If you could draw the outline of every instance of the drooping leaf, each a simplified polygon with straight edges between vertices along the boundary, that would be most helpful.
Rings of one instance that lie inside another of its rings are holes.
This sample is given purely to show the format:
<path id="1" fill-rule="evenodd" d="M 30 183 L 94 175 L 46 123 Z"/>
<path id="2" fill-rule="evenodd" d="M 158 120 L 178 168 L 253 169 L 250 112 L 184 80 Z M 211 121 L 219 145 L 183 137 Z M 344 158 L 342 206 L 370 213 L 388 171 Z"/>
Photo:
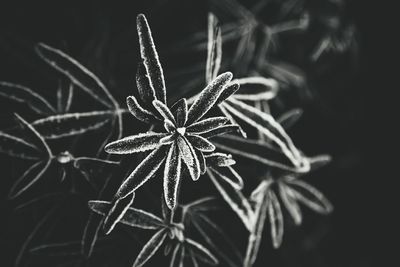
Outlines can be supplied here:
<path id="1" fill-rule="evenodd" d="M 203 117 L 215 104 L 222 91 L 223 91 L 232 78 L 232 73 L 226 72 L 217 77 L 209 84 L 201 92 L 192 105 L 189 109 L 188 114 L 188 119 L 187 124 L 189 125 L 197 121 Z"/>
<path id="2" fill-rule="evenodd" d="M 120 223 L 133 227 L 144 229 L 158 229 L 164 225 L 163 220 L 151 213 L 138 209 L 129 207 L 125 212 L 119 220 Z M 106 215 L 109 211 L 112 206 L 111 202 L 96 200 L 92 200 L 88 202 L 88 204 L 90 209 L 97 213 L 101 215 Z"/>
<path id="3" fill-rule="evenodd" d="M 133 265 L 133 267 L 140 267 L 144 265 L 156 252 L 160 247 L 164 241 L 167 235 L 167 228 L 164 228 L 155 233 L 151 239 L 145 244 L 143 248 L 140 252 Z"/>
<path id="4" fill-rule="evenodd" d="M 31 123 L 34 128 L 46 139 L 56 139 L 71 136 L 79 135 L 83 134 L 87 132 L 96 130 L 102 127 L 111 121 L 113 115 L 106 111 L 93 111 L 95 112 L 74 113 L 70 113 L 50 116 L 42 119 L 37 120 Z"/>
<path id="5" fill-rule="evenodd" d="M 174 144 L 170 146 L 165 162 L 165 165 L 163 181 L 164 187 L 164 193 L 165 201 L 169 209 L 171 210 L 175 209 L 177 202 L 178 190 L 180 182 L 181 176 L 181 158 L 179 155 L 179 148 Z"/>
<path id="6" fill-rule="evenodd" d="M 200 244 L 193 240 L 189 238 L 185 238 L 184 242 L 187 247 L 192 250 L 196 257 L 200 260 L 213 266 L 217 265 L 218 264 L 218 260 L 210 251 Z"/>
<path id="7" fill-rule="evenodd" d="M 28 169 L 24 172 L 22 176 L 14 183 L 11 189 L 8 197 L 11 199 L 18 197 L 21 194 L 27 190 L 39 180 L 39 179 L 43 177 L 43 176 L 49 168 L 52 162 L 52 160 L 49 160 L 45 161 L 40 161 L 34 164 Z"/>
<path id="8" fill-rule="evenodd" d="M 153 176 L 165 160 L 167 148 L 169 146 L 160 146 L 148 155 L 135 169 L 126 179 L 122 184 L 118 190 L 115 196 L 117 198 L 121 198 L 133 192 L 142 185 L 149 179 Z"/>
<path id="9" fill-rule="evenodd" d="M 136 21 L 137 23 L 137 30 L 139 38 L 140 50 L 141 57 L 146 70 L 147 75 L 149 78 L 150 84 L 153 89 L 158 100 L 166 104 L 166 88 L 165 84 L 163 71 L 160 62 L 152 36 L 151 31 L 146 18 L 143 14 L 139 14 Z"/>
<path id="10" fill-rule="evenodd" d="M 0 97 L 4 97 L 17 102 L 25 104 L 35 112 L 41 115 L 45 115 L 52 114 L 56 112 L 55 108 L 44 98 L 29 88 L 24 86 L 7 82 L 0 81 Z"/>
<path id="11" fill-rule="evenodd" d="M 127 196 L 123 198 L 115 199 L 116 200 L 112 202 L 110 209 L 106 215 L 103 222 L 103 230 L 105 234 L 109 234 L 114 228 L 116 225 L 121 219 L 132 204 L 134 200 L 135 196 L 135 193 L 130 194 L 132 195 L 127 195 Z"/>
<path id="12" fill-rule="evenodd" d="M 284 224 L 282 212 L 279 202 L 275 193 L 271 190 L 270 189 L 268 193 L 269 197 L 268 208 L 269 219 L 271 227 L 271 235 L 273 243 L 274 248 L 279 248 L 282 242 L 284 230 Z"/>
<path id="13" fill-rule="evenodd" d="M 35 145 L 28 142 L 23 139 L 14 136 L 1 132 L 0 133 L 0 153 L 4 153 L 10 156 L 19 158 L 32 160 L 41 158 L 40 157 L 40 153 Z"/>
<path id="14" fill-rule="evenodd" d="M 167 134 L 161 133 L 148 132 L 146 133 L 142 133 L 135 135 L 129 136 L 116 141 L 110 143 L 106 145 L 105 150 L 107 153 L 114 154 L 130 154 L 135 153 L 142 152 L 155 149 L 160 145 L 160 141 L 162 138 L 167 136 Z"/>
<path id="15" fill-rule="evenodd" d="M 100 80 L 100 79 L 77 61 L 66 54 L 60 50 L 51 47 L 40 42 L 36 47 L 36 51 L 41 58 L 52 67 L 56 70 L 63 74 L 70 79 L 72 83 L 76 85 L 87 93 L 92 97 L 101 103 L 110 108 L 116 107 L 116 102 L 104 84 Z"/>
<path id="16" fill-rule="evenodd" d="M 184 257 L 185 253 L 184 246 L 183 246 L 179 243 L 177 243 L 173 251 L 171 258 L 170 265 L 168 266 L 173 267 L 184 267 Z"/>
<path id="17" fill-rule="evenodd" d="M 213 183 L 223 198 L 226 202 L 239 217 L 242 221 L 247 229 L 250 231 L 252 230 L 252 224 L 251 219 L 253 215 L 252 207 L 244 195 L 240 191 L 236 189 L 229 183 L 224 179 L 220 178 L 218 173 L 214 172 L 211 170 L 207 170 L 207 173 Z"/>

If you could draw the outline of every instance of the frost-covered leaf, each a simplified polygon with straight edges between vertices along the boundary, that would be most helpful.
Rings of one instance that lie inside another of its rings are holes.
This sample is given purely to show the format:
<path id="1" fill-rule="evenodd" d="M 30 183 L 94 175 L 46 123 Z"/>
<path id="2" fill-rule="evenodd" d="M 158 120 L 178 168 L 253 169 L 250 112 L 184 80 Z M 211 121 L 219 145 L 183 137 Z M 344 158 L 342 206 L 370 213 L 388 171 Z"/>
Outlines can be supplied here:
<path id="1" fill-rule="evenodd" d="M 126 179 L 122 184 L 118 190 L 115 196 L 116 198 L 120 198 L 124 197 L 133 192 L 138 188 L 144 184 L 147 180 L 151 178 L 160 167 L 165 160 L 167 150 L 168 146 L 161 146 L 156 149 L 149 154 L 134 170 Z"/>
<path id="2" fill-rule="evenodd" d="M 202 134 L 224 125 L 229 121 L 227 118 L 223 117 L 211 117 L 194 123 L 187 127 L 187 132 L 191 134 Z"/>
<path id="3" fill-rule="evenodd" d="M 181 158 L 187 167 L 189 171 L 191 178 L 195 181 L 196 179 L 197 181 L 200 176 L 200 164 L 194 149 L 189 141 L 184 137 L 178 137 L 177 142 L 179 149 Z"/>
<path id="4" fill-rule="evenodd" d="M 106 111 L 93 111 L 95 112 L 74 113 L 70 113 L 50 116 L 42 119 L 37 120 L 31 123 L 35 128 L 44 138 L 49 139 L 55 139 L 83 134 L 89 131 L 97 130 L 98 129 L 110 122 L 112 118 L 112 114 Z"/>
<path id="5" fill-rule="evenodd" d="M 199 150 L 203 152 L 212 152 L 215 150 L 215 146 L 209 141 L 205 138 L 202 137 L 198 135 L 189 135 L 185 137 L 187 138 L 187 139 L 194 148 Z"/>
<path id="6" fill-rule="evenodd" d="M 174 144 L 170 146 L 166 159 L 165 164 L 163 181 L 164 187 L 164 193 L 165 201 L 169 209 L 173 210 L 176 206 L 177 202 L 178 190 L 180 182 L 181 176 L 181 158 L 179 155 L 179 148 Z"/>
<path id="7" fill-rule="evenodd" d="M 198 259 L 213 266 L 214 266 L 218 264 L 218 260 L 217 259 L 210 251 L 200 244 L 193 240 L 188 238 L 187 237 L 184 241 L 185 245 L 186 246 L 193 251 L 193 252 Z"/>
<path id="8" fill-rule="evenodd" d="M 0 81 L 0 97 L 4 97 L 17 102 L 25 104 L 34 111 L 39 114 L 44 115 L 52 114 L 56 112 L 55 108 L 45 99 L 41 96 L 29 88 L 24 86 L 7 82 Z"/>
<path id="9" fill-rule="evenodd" d="M 177 125 L 178 127 L 182 127 L 186 124 L 188 117 L 188 106 L 185 98 L 178 100 L 173 106 L 174 109 L 176 109 L 176 113 L 175 114 Z M 172 108 L 171 109 L 172 111 Z"/>
<path id="10" fill-rule="evenodd" d="M 160 133 L 148 132 L 146 133 L 142 133 L 135 135 L 129 136 L 116 141 L 110 143 L 106 145 L 105 150 L 107 153 L 114 154 L 130 154 L 135 153 L 142 152 L 155 149 L 160 145 L 160 140 L 168 135 L 164 133 Z"/>
<path id="11" fill-rule="evenodd" d="M 136 76 L 136 83 L 140 98 L 146 106 L 146 107 L 150 107 L 152 105 L 152 101 L 156 99 L 156 95 L 154 89 L 151 84 L 148 76 L 147 75 L 146 69 L 143 63 L 141 61 L 138 65 Z"/>
<path id="12" fill-rule="evenodd" d="M 211 170 L 207 170 L 208 175 L 223 198 L 232 209 L 239 217 L 242 221 L 248 230 L 251 231 L 252 229 L 252 225 L 251 218 L 253 215 L 252 207 L 244 195 L 240 191 L 236 189 L 229 183 L 224 179 L 220 177 L 218 173 L 214 172 Z"/>
<path id="13" fill-rule="evenodd" d="M 203 152 L 202 152 L 199 150 L 195 148 L 194 150 L 198 159 L 199 163 L 200 171 L 201 175 L 203 175 L 205 173 L 207 165 L 206 164 L 205 156 L 204 156 Z"/>
<path id="14" fill-rule="evenodd" d="M 222 91 L 224 90 L 227 84 L 231 81 L 232 77 L 232 73 L 226 72 L 217 77 L 209 84 L 201 92 L 192 105 L 189 109 L 188 114 L 188 119 L 187 124 L 189 125 L 195 122 L 203 117 L 215 104 Z"/>
<path id="15" fill-rule="evenodd" d="M 287 180 L 290 185 L 290 189 L 296 199 L 311 209 L 319 213 L 323 214 L 327 214 L 333 211 L 333 206 L 327 198 L 319 190 L 307 183 L 303 181 L 296 179 L 291 180 Z"/>
<path id="16" fill-rule="evenodd" d="M 301 117 L 303 113 L 303 110 L 301 109 L 294 109 L 290 110 L 281 115 L 277 120 L 277 121 L 285 130 L 290 129 L 293 125 L 297 123 L 297 122 Z"/>
<path id="17" fill-rule="evenodd" d="M 225 134 L 234 132 L 238 132 L 240 131 L 240 127 L 237 125 L 224 125 L 209 131 L 202 134 L 200 135 L 203 137 L 208 139 L 209 138 L 216 136 L 224 135 Z"/>
<path id="18" fill-rule="evenodd" d="M 225 167 L 218 167 L 216 166 L 211 168 L 215 174 L 216 173 L 218 177 L 224 180 L 228 183 L 232 185 L 231 186 L 237 190 L 241 190 L 243 187 L 244 186 L 243 181 L 241 177 L 233 168 L 229 166 Z"/>
<path id="19" fill-rule="evenodd" d="M 222 56 L 222 45 L 221 30 L 217 26 L 218 20 L 214 14 L 210 13 L 208 15 L 208 32 L 207 36 L 208 36 L 207 50 L 206 73 L 206 82 L 208 83 L 212 81 L 218 74 L 220 68 Z"/>
<path id="20" fill-rule="evenodd" d="M 295 198 L 290 190 L 290 188 L 283 183 L 279 183 L 279 192 L 282 202 L 289 213 L 293 219 L 296 225 L 300 225 L 302 222 L 302 214 L 299 206 Z"/>
<path id="21" fill-rule="evenodd" d="M 128 208 L 123 215 L 119 220 L 120 223 L 133 227 L 144 229 L 158 229 L 165 225 L 162 219 L 148 212 L 139 209 L 133 208 Z M 92 200 L 88 202 L 88 204 L 90 209 L 97 213 L 101 215 L 105 215 L 108 213 L 112 206 L 111 202 L 96 200 Z"/>
<path id="22" fill-rule="evenodd" d="M 133 267 L 140 267 L 144 265 L 156 252 L 160 247 L 166 238 L 168 229 L 166 228 L 160 230 L 154 234 L 152 238 L 146 243 L 140 252 L 133 265 Z"/>
<path id="23" fill-rule="evenodd" d="M 213 153 L 206 156 L 206 162 L 208 167 L 225 167 L 230 166 L 235 164 L 236 162 L 232 157 L 232 156 L 227 154 L 221 153 Z"/>
<path id="24" fill-rule="evenodd" d="M 202 236 L 206 242 L 220 257 L 224 259 L 229 266 L 234 267 L 240 267 L 243 261 L 242 255 L 238 249 L 235 245 L 233 241 L 219 226 L 209 218 L 202 214 L 196 213 L 192 215 L 191 222 Z"/>
<path id="25" fill-rule="evenodd" d="M 60 50 L 51 47 L 42 43 L 41 43 L 36 46 L 36 51 L 41 58 L 47 63 L 55 69 L 70 79 L 72 83 L 76 85 L 98 101 L 108 107 L 111 108 L 115 107 L 116 102 L 104 84 L 100 81 L 98 77 L 91 72 L 77 61 L 66 54 Z"/>
<path id="26" fill-rule="evenodd" d="M 141 106 L 140 105 L 137 100 L 134 96 L 128 96 L 127 99 L 127 105 L 130 112 L 134 117 L 141 121 L 146 122 L 144 123 L 149 123 L 153 122 L 158 119 L 158 118 L 153 115 L 153 113 L 147 110 Z"/>
<path id="27" fill-rule="evenodd" d="M 135 193 L 130 194 L 132 195 L 127 195 L 126 197 L 117 199 L 116 200 L 112 202 L 112 205 L 104 219 L 103 224 L 103 230 L 105 234 L 109 234 L 114 228 L 124 215 L 129 207 L 131 206 L 133 202 L 135 197 Z"/>
<path id="28" fill-rule="evenodd" d="M 232 83 L 236 83 L 240 85 L 241 90 L 234 95 L 235 99 L 247 101 L 253 101 L 268 100 L 273 99 L 276 95 L 278 91 L 278 83 L 274 79 L 266 78 L 259 76 L 251 76 L 253 77 L 248 77 L 236 79 L 232 80 Z"/>
<path id="29" fill-rule="evenodd" d="M 238 83 L 231 81 L 221 93 L 216 102 L 215 105 L 219 105 L 220 104 L 231 97 L 233 95 L 239 90 L 240 86 Z"/>
<path id="30" fill-rule="evenodd" d="M 40 157 L 40 153 L 35 145 L 28 142 L 23 139 L 14 136 L 1 132 L 0 133 L 0 153 L 4 153 L 10 156 L 19 158 L 32 160 L 41 158 Z"/>
<path id="31" fill-rule="evenodd" d="M 164 120 L 168 120 L 174 123 L 175 126 L 176 124 L 176 122 L 174 117 L 169 108 L 162 102 L 158 100 L 155 100 L 152 102 L 154 107 L 164 119 Z"/>
<path id="32" fill-rule="evenodd" d="M 284 224 L 282 212 L 278 199 L 274 192 L 270 189 L 268 192 L 269 197 L 268 208 L 269 219 L 271 227 L 271 235 L 273 243 L 274 248 L 279 248 L 282 242 L 284 230 Z"/>
<path id="33" fill-rule="evenodd" d="M 140 50 L 141 57 L 146 70 L 147 76 L 149 77 L 150 85 L 154 91 L 157 98 L 160 102 L 166 103 L 166 88 L 165 84 L 163 71 L 160 62 L 152 36 L 151 31 L 146 18 L 143 14 L 139 14 L 136 21 L 137 23 L 137 30 L 139 38 Z"/>
<path id="34" fill-rule="evenodd" d="M 8 197 L 11 199 L 16 197 L 18 196 L 27 190 L 39 180 L 46 172 L 49 168 L 52 162 L 53 161 L 49 160 L 47 161 L 41 161 L 34 164 L 24 172 L 22 176 L 14 183 L 11 189 Z"/>

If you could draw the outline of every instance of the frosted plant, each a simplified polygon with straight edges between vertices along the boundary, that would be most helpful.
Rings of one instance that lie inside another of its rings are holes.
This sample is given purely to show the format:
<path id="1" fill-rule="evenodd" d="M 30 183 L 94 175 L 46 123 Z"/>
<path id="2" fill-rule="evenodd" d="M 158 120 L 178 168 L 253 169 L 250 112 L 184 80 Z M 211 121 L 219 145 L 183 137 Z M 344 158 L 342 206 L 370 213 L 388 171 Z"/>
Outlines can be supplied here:
<path id="1" fill-rule="evenodd" d="M 181 223 L 177 223 L 173 222 L 167 212 L 163 212 L 163 219 L 149 212 L 133 208 L 128 208 L 118 221 L 122 224 L 137 228 L 157 231 L 143 247 L 136 259 L 133 265 L 135 267 L 143 266 L 160 248 L 166 242 L 171 242 L 174 247 L 171 260 L 171 266 L 187 266 L 182 264 L 186 256 L 188 256 L 197 263 L 198 260 L 214 265 L 218 265 L 218 260 L 209 250 L 199 243 L 187 237 L 184 225 Z M 102 215 L 107 215 L 107 213 L 112 207 L 112 203 L 104 201 L 89 201 L 89 207 L 94 211 Z M 167 241 L 167 236 L 170 241 Z"/>
<path id="2" fill-rule="evenodd" d="M 17 121 L 24 127 L 27 136 L 31 137 L 31 142 L 25 140 L 15 136 L 0 132 L 0 152 L 5 153 L 11 156 L 34 161 L 34 162 L 13 185 L 9 194 L 9 198 L 14 198 L 20 195 L 31 187 L 41 179 L 50 169 L 54 167 L 58 169 L 61 177 L 59 178 L 62 183 L 67 175 L 67 166 L 71 166 L 81 172 L 86 180 L 92 185 L 94 184 L 87 175 L 85 168 L 88 164 L 98 164 L 98 166 L 105 164 L 119 164 L 117 162 L 87 157 L 75 157 L 67 151 L 54 155 L 44 138 L 38 132 L 34 127 L 23 119 L 23 118 L 16 114 Z"/>

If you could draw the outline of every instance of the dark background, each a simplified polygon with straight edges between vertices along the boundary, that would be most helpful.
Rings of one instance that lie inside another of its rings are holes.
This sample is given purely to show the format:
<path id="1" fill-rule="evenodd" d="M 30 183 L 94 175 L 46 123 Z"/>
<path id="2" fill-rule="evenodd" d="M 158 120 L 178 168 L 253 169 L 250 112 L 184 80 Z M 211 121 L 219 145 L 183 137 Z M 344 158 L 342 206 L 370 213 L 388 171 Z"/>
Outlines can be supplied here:
<path id="1" fill-rule="evenodd" d="M 395 265 L 390 260 L 391 251 L 398 250 L 398 243 L 392 246 L 389 241 L 394 234 L 391 215 L 398 213 L 398 208 L 392 207 L 394 200 L 390 181 L 398 179 L 398 173 L 390 172 L 390 151 L 395 151 L 390 138 L 390 125 L 397 124 L 397 120 L 390 120 L 391 109 L 389 91 L 398 89 L 390 82 L 391 70 L 389 62 L 392 56 L 388 37 L 398 33 L 390 28 L 394 20 L 384 2 L 356 0 L 347 2 L 347 11 L 357 27 L 359 54 L 357 68 L 349 70 L 336 67 L 331 83 L 335 83 L 335 77 L 342 80 L 334 86 L 323 88 L 317 103 L 309 102 L 301 104 L 306 114 L 293 131 L 294 138 L 301 148 L 311 154 L 326 152 L 334 157 L 333 163 L 310 178 L 310 182 L 322 190 L 335 205 L 335 211 L 330 217 L 324 217 L 306 211 L 304 226 L 286 231 L 283 248 L 275 252 L 262 253 L 264 247 L 270 248 L 266 238 L 256 266 L 376 266 Z M 175 60 L 165 52 L 171 44 L 204 25 L 206 20 L 206 4 L 201 1 L 182 1 L 136 1 L 131 5 L 105 4 L 94 1 L 87 1 L 73 7 L 66 1 L 37 4 L 35 0 L 27 3 L 0 3 L 0 80 L 10 81 L 36 88 L 44 95 L 54 97 L 49 84 L 54 81 L 47 67 L 34 54 L 33 47 L 38 42 L 43 42 L 63 49 L 82 62 L 109 84 L 114 94 L 121 100 L 132 90 L 138 54 L 137 36 L 135 30 L 135 18 L 138 13 L 144 13 L 148 16 L 163 63 Z M 0 187 L 0 266 L 11 266 L 19 247 L 32 225 L 12 212 L 14 204 L 6 200 L 6 196 L 19 165 L 16 161 L 1 156 Z M 1 101 L 1 129 L 7 128 L 12 111 Z M 349 75 L 335 75 L 342 71 L 349 71 Z"/>

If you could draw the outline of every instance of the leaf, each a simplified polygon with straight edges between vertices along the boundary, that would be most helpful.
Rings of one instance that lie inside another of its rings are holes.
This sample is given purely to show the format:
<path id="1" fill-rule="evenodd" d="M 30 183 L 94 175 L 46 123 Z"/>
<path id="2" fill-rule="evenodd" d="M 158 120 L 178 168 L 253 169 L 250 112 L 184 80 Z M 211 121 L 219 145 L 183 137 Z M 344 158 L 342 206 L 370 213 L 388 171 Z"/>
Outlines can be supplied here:
<path id="1" fill-rule="evenodd" d="M 127 99 L 127 105 L 130 112 L 135 118 L 146 123 L 150 123 L 155 121 L 159 119 L 153 115 L 153 113 L 147 110 L 141 106 L 140 105 L 137 100 L 134 96 L 128 96 Z"/>
<path id="2" fill-rule="evenodd" d="M 217 77 L 203 89 L 190 108 L 189 107 L 187 126 L 197 121 L 203 117 L 215 104 L 222 91 L 223 91 L 232 78 L 232 73 L 226 72 Z"/>
<path id="3" fill-rule="evenodd" d="M 98 184 L 99 180 L 97 176 L 101 175 L 99 174 L 104 174 L 105 170 L 104 167 L 114 167 L 114 168 L 119 165 L 119 162 L 94 158 L 84 157 L 79 157 L 74 159 L 74 167 L 80 171 L 85 178 L 91 185 Z M 93 187 L 97 190 L 97 185 Z M 96 181 L 96 183 L 93 182 Z"/>
<path id="4" fill-rule="evenodd" d="M 70 113 L 50 116 L 42 119 L 37 120 L 31 123 L 35 128 L 44 138 L 49 139 L 55 139 L 83 134 L 89 131 L 97 130 L 102 127 L 112 119 L 112 113 L 105 111 L 93 111 L 95 112 L 74 113 Z"/>
<path id="5" fill-rule="evenodd" d="M 146 133 L 141 133 L 123 138 L 119 140 L 110 143 L 106 145 L 105 150 L 107 153 L 114 154 L 129 154 L 147 151 L 152 150 L 160 146 L 160 141 L 162 138 L 167 136 L 167 134 L 161 133 L 148 132 Z"/>
<path id="6" fill-rule="evenodd" d="M 327 214 L 333 212 L 333 206 L 327 198 L 319 190 L 307 183 L 303 181 L 297 179 L 287 181 L 290 185 L 290 189 L 294 197 L 308 207 L 313 210 L 319 213 L 323 214 Z"/>
<path id="7" fill-rule="evenodd" d="M 122 184 L 118 190 L 115 196 L 117 198 L 122 198 L 131 193 L 144 184 L 147 180 L 151 178 L 159 168 L 165 160 L 166 152 L 168 146 L 160 146 L 149 154 L 135 169 L 126 179 Z"/>
<path id="8" fill-rule="evenodd" d="M 233 211 L 237 214 L 244 224 L 246 228 L 250 231 L 252 230 L 252 224 L 251 219 L 253 215 L 253 212 L 250 204 L 247 200 L 245 196 L 238 190 L 233 187 L 230 183 L 226 182 L 226 180 L 220 177 L 218 173 L 217 173 L 212 170 L 207 170 L 207 173 L 213 183 L 223 198 Z"/>
<path id="9" fill-rule="evenodd" d="M 160 230 L 155 234 L 153 236 L 144 246 L 142 250 L 140 252 L 133 265 L 133 267 L 140 267 L 144 265 L 156 252 L 160 247 L 164 241 L 167 235 L 167 228 L 165 228 Z"/>
<path id="10" fill-rule="evenodd" d="M 141 61 L 138 65 L 136 76 L 136 83 L 139 94 L 140 99 L 145 103 L 147 107 L 151 107 L 152 105 L 152 101 L 157 99 L 156 96 L 154 89 L 151 84 L 148 76 L 147 75 L 146 69 L 143 63 Z"/>
<path id="11" fill-rule="evenodd" d="M 272 190 L 269 190 L 268 195 L 269 193 L 269 200 L 268 204 L 269 218 L 271 226 L 271 234 L 274 248 L 279 248 L 282 242 L 283 237 L 284 227 L 283 217 L 280 205 L 278 200 L 275 194 Z"/>
<path id="12" fill-rule="evenodd" d="M 66 54 L 60 50 L 51 47 L 40 42 L 36 47 L 36 51 L 39 56 L 47 63 L 52 67 L 70 79 L 72 83 L 76 85 L 95 99 L 106 106 L 110 108 L 118 106 L 115 100 L 110 93 L 103 83 L 91 72 L 77 61 Z"/>
<path id="13" fill-rule="evenodd" d="M 171 258 L 170 267 L 184 267 L 184 255 L 185 255 L 184 251 L 184 247 L 179 243 L 177 243 L 173 251 Z"/>
<path id="14" fill-rule="evenodd" d="M 165 225 L 162 219 L 151 213 L 138 209 L 129 207 L 120 219 L 119 222 L 126 225 L 143 229 L 158 229 Z M 112 205 L 110 202 L 97 200 L 92 200 L 88 202 L 89 208 L 95 212 L 101 215 L 106 215 L 112 207 Z"/>
<path id="15" fill-rule="evenodd" d="M 254 127 L 268 137 L 272 141 L 279 146 L 282 151 L 292 162 L 296 166 L 301 165 L 301 157 L 299 152 L 295 146 L 290 138 L 284 130 L 274 119 L 270 114 L 264 113 L 253 107 L 241 102 L 232 99 L 225 106 L 231 113 L 237 116 L 244 121 Z"/>
<path id="16" fill-rule="evenodd" d="M 228 99 L 233 95 L 239 90 L 240 86 L 238 83 L 231 81 L 221 93 L 216 102 L 215 105 L 219 105 L 223 102 Z"/>
<path id="17" fill-rule="evenodd" d="M 214 197 L 203 197 L 185 205 L 185 209 L 192 211 L 190 212 L 195 212 L 208 211 L 213 210 L 220 209 L 220 200 Z"/>
<path id="18" fill-rule="evenodd" d="M 23 173 L 23 174 L 13 185 L 8 196 L 11 199 L 18 197 L 21 194 L 27 190 L 41 178 L 46 172 L 52 162 L 52 160 L 48 160 L 47 162 L 41 161 L 34 164 Z"/>
<path id="19" fill-rule="evenodd" d="M 317 156 L 316 156 L 308 158 L 308 159 L 310 166 L 310 171 L 313 171 L 325 166 L 325 165 L 329 164 L 332 160 L 332 157 L 329 155 L 319 155 Z"/>
<path id="20" fill-rule="evenodd" d="M 225 135 L 222 137 L 216 137 L 212 139 L 213 142 L 216 147 L 224 151 L 246 158 L 259 162 L 268 166 L 275 167 L 280 169 L 300 173 L 307 171 L 295 167 L 282 152 L 273 147 L 269 144 L 261 141 L 246 139 L 237 136 L 229 135 Z"/>
<path id="21" fill-rule="evenodd" d="M 205 133 L 201 134 L 201 136 L 208 139 L 216 136 L 223 135 L 229 133 L 235 132 L 239 132 L 241 128 L 237 125 L 224 125 L 209 131 Z"/>
<path id="22" fill-rule="evenodd" d="M 291 128 L 301 117 L 303 113 L 303 110 L 301 109 L 293 109 L 291 110 L 290 110 L 281 115 L 277 121 L 277 122 L 281 124 L 282 127 L 286 130 Z"/>
<path id="23" fill-rule="evenodd" d="M 193 240 L 188 238 L 185 238 L 184 242 L 187 247 L 192 250 L 197 258 L 202 261 L 209 264 L 214 266 L 218 264 L 218 260 L 217 259 L 210 251 L 200 244 Z"/>
<path id="24" fill-rule="evenodd" d="M 253 77 L 248 77 L 231 80 L 233 81 L 230 83 L 236 83 L 240 85 L 241 90 L 234 95 L 234 98 L 239 100 L 252 101 L 268 100 L 272 99 L 277 95 L 278 89 L 278 84 L 276 80 L 269 78 L 265 78 L 261 76 L 251 76 Z"/>
<path id="25" fill-rule="evenodd" d="M 200 164 L 194 149 L 191 144 L 185 137 L 179 136 L 177 139 L 177 144 L 179 148 L 181 158 L 187 167 L 191 176 L 192 180 L 197 181 L 200 176 Z"/>
<path id="26" fill-rule="evenodd" d="M 40 145 L 39 149 L 42 150 L 42 149 L 46 152 L 50 159 L 51 157 L 52 159 L 53 155 L 49 147 L 43 138 L 34 127 L 17 114 L 16 113 L 14 114 L 18 122 L 21 123 L 22 126 L 30 132 L 30 136 L 36 141 L 37 145 Z"/>
<path id="27" fill-rule="evenodd" d="M 229 119 L 231 123 L 237 127 L 237 132 L 241 133 L 240 134 L 243 138 L 247 138 L 247 134 L 244 130 L 236 121 L 232 115 L 225 107 L 227 104 L 225 103 L 223 103 L 219 105 L 218 106 L 223 115 Z"/>
<path id="28" fill-rule="evenodd" d="M 279 190 L 280 196 L 284 205 L 293 219 L 295 224 L 299 226 L 302 222 L 302 214 L 299 206 L 295 198 L 288 187 L 283 183 L 279 183 Z"/>
<path id="29" fill-rule="evenodd" d="M 178 127 L 182 127 L 185 126 L 186 123 L 188 118 L 188 108 L 187 103 L 185 98 L 182 98 L 175 103 L 173 107 L 176 108 L 176 119 L 177 125 Z"/>
<path id="30" fill-rule="evenodd" d="M 185 137 L 187 138 L 187 139 L 193 147 L 201 151 L 202 152 L 212 152 L 215 150 L 215 146 L 209 141 L 205 138 L 202 137 L 198 135 L 189 135 Z"/>
<path id="31" fill-rule="evenodd" d="M 233 168 L 229 166 L 225 167 L 219 167 L 215 166 L 217 167 L 211 167 L 211 168 L 218 176 L 219 177 L 224 180 L 237 190 L 241 190 L 243 187 L 244 186 L 243 181 L 241 177 Z"/>
<path id="32" fill-rule="evenodd" d="M 176 122 L 174 117 L 170 110 L 165 104 L 158 100 L 155 100 L 152 102 L 154 107 L 164 119 L 164 120 L 168 120 L 174 123 L 175 126 L 176 124 Z"/>
<path id="33" fill-rule="evenodd" d="M 232 160 L 232 156 L 227 154 L 221 153 L 213 153 L 205 156 L 208 168 L 209 167 L 225 167 L 230 166 L 235 164 L 236 162 L 233 158 Z"/>
<path id="34" fill-rule="evenodd" d="M 20 138 L 1 132 L 0 133 L 0 152 L 8 155 L 13 157 L 17 157 L 23 159 L 27 159 L 32 160 L 41 158 L 40 157 L 40 152 L 39 152 L 37 147 L 34 145 Z"/>
<path id="35" fill-rule="evenodd" d="M 55 108 L 45 99 L 41 96 L 30 89 L 21 85 L 0 81 L 0 96 L 4 97 L 17 102 L 25 104 L 34 111 L 40 115 L 44 115 L 51 114 L 56 112 Z"/>
<path id="36" fill-rule="evenodd" d="M 221 30 L 217 26 L 218 20 L 214 14 L 210 13 L 208 15 L 208 37 L 207 50 L 206 73 L 206 82 L 208 83 L 212 81 L 218 74 L 220 68 L 222 56 L 222 47 Z"/>
<path id="37" fill-rule="evenodd" d="M 171 210 L 175 209 L 177 203 L 178 191 L 179 186 L 181 177 L 181 159 L 179 155 L 179 148 L 174 144 L 170 146 L 166 159 L 165 164 L 163 181 L 164 185 L 164 193 L 165 201 L 169 209 Z"/>
<path id="38" fill-rule="evenodd" d="M 74 241 L 68 241 L 70 242 L 57 243 L 53 243 L 41 245 L 35 247 L 31 249 L 30 248 L 30 253 L 35 254 L 33 255 L 53 256 L 68 256 L 73 257 L 80 256 L 81 251 L 80 250 L 80 242 Z"/>
<path id="39" fill-rule="evenodd" d="M 109 210 L 104 219 L 103 224 L 103 230 L 105 234 L 109 234 L 114 228 L 116 225 L 121 219 L 132 204 L 134 200 L 135 196 L 135 192 L 130 195 L 125 196 L 127 197 L 117 199 L 113 201 L 112 205 Z"/>
<path id="40" fill-rule="evenodd" d="M 59 84 L 57 91 L 57 108 L 58 112 L 63 113 L 65 113 L 69 111 L 72 104 L 72 100 L 74 91 L 74 85 L 69 81 L 65 80 L 61 80 L 60 79 Z"/>
<path id="41" fill-rule="evenodd" d="M 239 267 L 243 261 L 242 255 L 232 240 L 218 225 L 209 218 L 201 214 L 193 214 L 191 221 L 196 228 L 210 247 L 222 258 L 232 267 Z"/>
<path id="42" fill-rule="evenodd" d="M 200 172 L 202 176 L 206 171 L 206 161 L 203 153 L 199 150 L 195 148 L 194 147 L 194 151 L 198 159 L 199 162 Z"/>
<path id="43" fill-rule="evenodd" d="M 149 77 L 150 85 L 153 89 L 158 100 L 166 104 L 166 89 L 163 72 L 152 36 L 151 31 L 146 18 L 142 13 L 137 16 L 137 30 L 139 38 L 140 50 L 141 57 L 146 70 L 147 76 Z"/>
<path id="44" fill-rule="evenodd" d="M 224 125 L 230 121 L 227 118 L 223 117 L 211 117 L 194 123 L 187 127 L 187 132 L 191 134 L 202 134 Z"/>

